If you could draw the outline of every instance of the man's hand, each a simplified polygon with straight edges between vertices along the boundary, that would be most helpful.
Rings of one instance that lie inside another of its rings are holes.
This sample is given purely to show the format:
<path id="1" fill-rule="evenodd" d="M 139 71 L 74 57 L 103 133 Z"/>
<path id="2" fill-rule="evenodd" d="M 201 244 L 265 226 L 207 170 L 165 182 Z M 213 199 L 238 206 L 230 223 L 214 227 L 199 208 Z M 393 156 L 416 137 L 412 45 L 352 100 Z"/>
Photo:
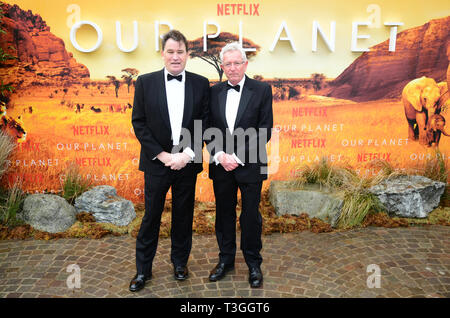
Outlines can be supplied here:
<path id="1" fill-rule="evenodd" d="M 191 157 L 185 153 L 177 153 L 173 154 L 168 154 L 171 156 L 171 160 L 165 163 L 165 166 L 169 167 L 173 170 L 179 170 L 185 167 L 187 163 L 191 160 Z"/>
<path id="2" fill-rule="evenodd" d="M 155 157 L 163 163 L 166 164 L 171 161 L 172 157 L 172 154 L 171 154 L 167 152 L 164 151 L 160 153 Z"/>
<path id="3" fill-rule="evenodd" d="M 223 167 L 226 171 L 231 171 L 238 167 L 238 163 L 236 161 L 233 156 L 225 153 L 223 153 L 217 158 L 219 162 Z"/>

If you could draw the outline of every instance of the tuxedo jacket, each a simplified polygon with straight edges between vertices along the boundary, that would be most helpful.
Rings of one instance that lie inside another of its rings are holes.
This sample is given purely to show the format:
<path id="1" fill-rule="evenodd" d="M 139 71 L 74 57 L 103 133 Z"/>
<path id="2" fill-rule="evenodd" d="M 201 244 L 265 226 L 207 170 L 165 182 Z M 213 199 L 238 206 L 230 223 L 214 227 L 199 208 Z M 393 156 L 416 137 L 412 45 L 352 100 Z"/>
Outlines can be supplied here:
<path id="1" fill-rule="evenodd" d="M 160 160 L 154 158 L 163 151 L 171 153 L 178 152 L 182 152 L 184 148 L 174 150 L 172 136 L 166 93 L 164 74 L 164 68 L 162 70 L 142 75 L 137 78 L 135 86 L 134 104 L 132 114 L 132 123 L 135 134 L 141 145 L 139 170 L 155 175 L 164 175 L 170 171 L 170 167 L 166 167 Z M 208 112 L 209 82 L 207 78 L 190 72 L 185 71 L 185 100 L 183 112 L 182 127 L 187 129 L 190 133 L 190 139 L 181 137 L 180 144 L 189 147 L 195 152 L 196 160 L 202 157 L 202 140 L 201 135 L 203 130 L 198 134 L 194 135 L 194 120 L 198 120 L 202 121 L 202 127 L 205 128 L 207 124 Z M 202 162 L 197 163 L 190 162 L 182 170 L 195 173 L 202 171 Z"/>
<path id="2" fill-rule="evenodd" d="M 228 177 L 233 174 L 238 182 L 255 182 L 267 179 L 267 159 L 266 144 L 269 140 L 271 136 L 271 130 L 273 126 L 272 95 L 271 86 L 266 83 L 254 80 L 246 76 L 241 96 L 234 127 L 232 135 L 226 121 L 226 102 L 228 89 L 226 81 L 217 84 L 211 88 L 209 108 L 209 127 L 219 129 L 222 134 L 215 134 L 213 130 L 209 135 L 206 132 L 205 140 L 207 144 L 207 148 L 210 153 L 212 158 L 217 152 L 222 151 L 229 154 L 235 153 L 240 160 L 244 163 L 244 166 L 240 165 L 231 172 L 227 172 L 220 164 L 216 165 L 214 161 L 210 161 L 209 170 L 209 177 L 214 180 Z"/>

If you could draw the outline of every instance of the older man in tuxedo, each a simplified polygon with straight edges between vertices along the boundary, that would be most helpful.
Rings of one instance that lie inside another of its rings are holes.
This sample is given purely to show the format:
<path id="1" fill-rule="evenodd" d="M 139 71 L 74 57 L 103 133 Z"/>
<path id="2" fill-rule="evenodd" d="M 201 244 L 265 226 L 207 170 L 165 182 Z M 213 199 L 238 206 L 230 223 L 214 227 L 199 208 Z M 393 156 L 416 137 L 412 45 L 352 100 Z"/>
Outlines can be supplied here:
<path id="1" fill-rule="evenodd" d="M 231 43 L 222 48 L 221 55 L 221 67 L 229 81 L 219 83 L 211 88 L 209 116 L 210 127 L 219 130 L 221 134 L 211 133 L 211 138 L 207 138 L 207 147 L 213 159 L 209 166 L 209 176 L 213 181 L 213 187 L 216 200 L 216 222 L 215 227 L 219 250 L 219 262 L 209 275 L 210 282 L 222 279 L 226 273 L 234 268 L 236 248 L 236 218 L 237 190 L 240 189 L 242 201 L 242 211 L 240 216 L 241 238 L 241 248 L 247 265 L 249 269 L 249 282 L 252 287 L 260 287 L 263 280 L 261 269 L 262 257 L 260 253 L 262 246 L 261 238 L 262 230 L 262 219 L 259 209 L 262 185 L 263 180 L 267 179 L 267 161 L 266 144 L 270 138 L 273 124 L 272 101 L 272 91 L 270 85 L 251 79 L 245 75 L 248 63 L 245 52 L 238 43 Z"/>
<path id="2" fill-rule="evenodd" d="M 132 119 L 132 123 L 135 134 L 141 145 L 139 170 L 144 171 L 145 185 L 145 212 L 136 241 L 136 263 L 137 273 L 130 283 L 129 290 L 134 292 L 143 289 L 146 281 L 152 277 L 152 265 L 157 247 L 161 218 L 167 192 L 172 189 L 171 257 L 175 279 L 184 281 L 188 276 L 187 264 L 192 244 L 192 223 L 197 175 L 202 169 L 202 139 L 194 140 L 194 121 L 206 124 L 208 113 L 209 81 L 205 77 L 186 71 L 185 67 L 188 56 L 188 43 L 183 34 L 173 29 L 163 37 L 161 54 L 165 67 L 161 70 L 139 76 L 136 82 Z"/>

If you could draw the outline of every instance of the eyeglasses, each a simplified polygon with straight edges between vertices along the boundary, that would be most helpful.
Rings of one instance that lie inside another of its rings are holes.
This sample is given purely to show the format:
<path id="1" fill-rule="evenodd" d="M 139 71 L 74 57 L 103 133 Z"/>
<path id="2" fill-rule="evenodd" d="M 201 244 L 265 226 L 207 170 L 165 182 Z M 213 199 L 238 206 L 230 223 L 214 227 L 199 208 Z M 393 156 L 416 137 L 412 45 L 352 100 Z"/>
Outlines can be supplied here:
<path id="1" fill-rule="evenodd" d="M 229 68 L 233 66 L 238 67 L 244 64 L 245 64 L 244 60 L 243 62 L 238 62 L 226 63 L 222 65 L 226 68 Z"/>

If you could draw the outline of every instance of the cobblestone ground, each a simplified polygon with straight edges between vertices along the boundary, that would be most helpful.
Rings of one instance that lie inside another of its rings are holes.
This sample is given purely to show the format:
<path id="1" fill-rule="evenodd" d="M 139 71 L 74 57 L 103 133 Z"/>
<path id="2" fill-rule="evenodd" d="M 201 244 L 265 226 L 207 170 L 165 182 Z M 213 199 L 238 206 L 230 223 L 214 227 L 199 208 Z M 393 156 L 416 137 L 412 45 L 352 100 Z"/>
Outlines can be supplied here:
<path id="1" fill-rule="evenodd" d="M 0 297 L 199 297 L 403 297 L 450 297 L 450 227 L 438 226 L 417 227 L 390 229 L 373 227 L 343 232 L 315 234 L 308 232 L 263 236 L 263 261 L 264 286 L 259 289 L 251 289 L 247 281 L 248 271 L 240 249 L 237 256 L 235 269 L 219 282 L 209 282 L 208 275 L 218 260 L 215 236 L 194 236 L 192 252 L 188 265 L 190 275 L 188 280 L 180 282 L 174 280 L 169 255 L 170 239 L 161 239 L 153 267 L 153 277 L 142 291 L 135 293 L 128 292 L 129 282 L 135 273 L 134 253 L 135 239 L 128 236 L 117 237 L 109 236 L 99 240 L 85 239 L 64 239 L 47 241 L 31 240 L 0 241 Z M 80 288 L 69 289 L 67 285 L 68 277 L 76 272 L 68 272 L 67 267 L 76 263 L 80 269 Z M 367 271 L 370 264 L 379 266 L 380 271 L 379 288 L 367 286 L 377 282 L 374 271 Z"/>

